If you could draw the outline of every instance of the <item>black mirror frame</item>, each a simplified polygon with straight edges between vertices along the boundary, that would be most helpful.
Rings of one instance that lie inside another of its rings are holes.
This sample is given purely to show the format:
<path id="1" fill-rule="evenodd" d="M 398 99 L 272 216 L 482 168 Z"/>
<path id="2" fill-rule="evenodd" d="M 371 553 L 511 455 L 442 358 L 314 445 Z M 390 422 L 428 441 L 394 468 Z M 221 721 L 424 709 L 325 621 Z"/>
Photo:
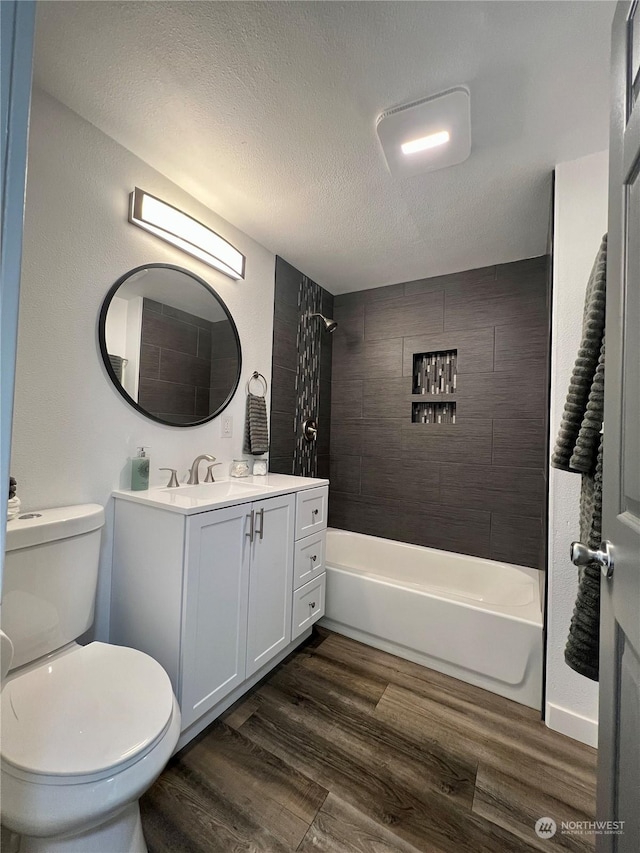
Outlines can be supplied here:
<path id="1" fill-rule="evenodd" d="M 202 425 L 210 421 L 222 413 L 232 400 L 238 388 L 242 369 L 242 348 L 237 328 L 232 316 L 226 304 L 214 289 L 203 279 L 191 271 L 172 264 L 155 263 L 141 265 L 126 272 L 114 283 L 107 293 L 101 306 L 98 323 L 98 330 L 99 346 L 104 366 L 109 377 L 116 389 L 129 405 L 147 418 L 164 426 L 179 428 L 188 428 Z M 129 278 L 141 270 L 155 269 L 170 269 L 188 275 L 202 286 L 216 298 L 229 320 L 236 341 L 238 352 L 238 369 L 235 382 L 229 394 L 221 406 L 213 413 L 204 418 L 189 424 L 176 424 L 156 417 L 148 412 L 129 396 L 117 378 L 109 360 L 106 342 L 106 317 L 111 302 L 121 285 Z"/>

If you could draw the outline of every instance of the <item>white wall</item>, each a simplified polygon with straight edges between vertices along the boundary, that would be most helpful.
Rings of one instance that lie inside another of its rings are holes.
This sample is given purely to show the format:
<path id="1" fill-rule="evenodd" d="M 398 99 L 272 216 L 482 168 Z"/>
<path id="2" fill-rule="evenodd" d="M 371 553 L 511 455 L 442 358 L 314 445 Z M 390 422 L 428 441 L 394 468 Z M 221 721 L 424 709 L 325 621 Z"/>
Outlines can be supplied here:
<path id="1" fill-rule="evenodd" d="M 143 297 L 133 297 L 125 301 L 127 305 L 125 335 L 125 357 L 127 361 L 123 373 L 123 386 L 131 398 L 138 402 L 140 358 L 142 329 Z M 110 315 L 110 309 L 107 313 L 107 320 Z"/>
<path id="2" fill-rule="evenodd" d="M 127 316 L 128 300 L 116 296 L 112 299 L 106 319 L 105 328 L 106 345 L 109 353 L 123 358 L 127 358 Z"/>
<path id="3" fill-rule="evenodd" d="M 111 489 L 129 486 L 129 458 L 137 445 L 150 446 L 152 485 L 162 483 L 166 474 L 157 472 L 159 466 L 176 467 L 182 476 L 196 455 L 209 452 L 225 463 L 241 453 L 245 405 L 244 385 L 254 369 L 270 377 L 271 365 L 275 258 L 271 253 L 202 205 L 109 137 L 43 92 L 35 90 L 32 105 L 11 472 L 19 482 L 19 493 L 25 509 L 95 501 L 108 507 L 108 525 L 103 538 L 96 622 L 96 637 L 107 639 L 111 556 Z M 220 417 L 201 426 L 183 429 L 156 424 L 129 407 L 111 384 L 101 361 L 97 338 L 97 320 L 101 303 L 112 283 L 130 268 L 152 262 L 172 263 L 193 271 L 210 283 L 228 305 L 237 325 L 242 345 L 243 367 L 239 390 L 225 413 L 233 415 L 233 437 L 222 439 Z M 127 222 L 128 195 L 136 185 L 176 206 L 213 228 L 246 255 L 246 281 L 236 282 Z"/>
<path id="4" fill-rule="evenodd" d="M 138 402 L 139 374 L 142 325 L 143 296 L 133 296 L 127 299 L 119 296 L 114 296 L 110 303 L 105 322 L 105 333 L 106 345 L 108 353 L 123 358 L 125 362 L 122 373 L 122 385 L 125 390 L 134 401 Z M 127 284 L 119 286 L 119 293 Z"/>
<path id="5" fill-rule="evenodd" d="M 582 314 L 586 285 L 602 236 L 607 230 L 608 176 L 608 152 L 601 152 L 577 160 L 559 164 L 556 168 L 553 292 L 551 391 L 550 429 L 552 449 L 558 430 L 571 374 L 581 337 Z M 579 510 L 580 476 L 550 468 L 547 680 L 546 721 L 551 728 L 592 745 L 597 746 L 598 685 L 569 669 L 564 660 L 564 650 L 577 590 L 577 570 L 569 560 L 570 542 L 579 538 Z"/>

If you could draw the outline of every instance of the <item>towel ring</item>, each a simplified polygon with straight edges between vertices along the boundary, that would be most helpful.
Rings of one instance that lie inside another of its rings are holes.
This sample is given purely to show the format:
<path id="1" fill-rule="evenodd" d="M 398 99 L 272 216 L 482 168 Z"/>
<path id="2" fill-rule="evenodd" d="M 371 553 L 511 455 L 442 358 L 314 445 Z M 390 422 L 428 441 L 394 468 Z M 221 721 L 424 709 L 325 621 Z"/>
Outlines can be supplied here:
<path id="1" fill-rule="evenodd" d="M 264 387 L 264 391 L 262 395 L 255 395 L 265 397 L 267 392 L 268 387 L 267 382 L 265 378 L 262 374 L 255 370 L 252 375 L 249 379 L 247 383 L 247 393 L 251 393 L 250 389 L 250 385 L 253 380 L 256 380 L 262 383 Z"/>

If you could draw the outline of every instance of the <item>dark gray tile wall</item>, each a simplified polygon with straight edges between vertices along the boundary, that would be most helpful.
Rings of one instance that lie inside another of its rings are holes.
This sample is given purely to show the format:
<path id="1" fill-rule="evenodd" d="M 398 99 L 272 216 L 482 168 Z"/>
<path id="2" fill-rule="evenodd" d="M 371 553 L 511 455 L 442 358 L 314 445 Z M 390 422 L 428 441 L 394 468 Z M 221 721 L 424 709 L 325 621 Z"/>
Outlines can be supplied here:
<path id="1" fill-rule="evenodd" d="M 210 403 L 211 355 L 212 326 L 218 325 L 167 305 L 145 298 L 143 302 L 138 399 L 141 406 L 153 415 L 177 424 L 189 423 L 208 414 Z"/>
<path id="2" fill-rule="evenodd" d="M 177 424 L 187 424 L 206 417 L 225 402 L 234 386 L 238 370 L 237 344 L 231 326 L 226 320 L 213 322 L 145 297 L 143 301 L 141 352 L 139 374 L 139 404 L 153 415 Z"/>
<path id="3" fill-rule="evenodd" d="M 302 419 L 297 409 L 296 392 L 296 376 L 302 354 L 298 352 L 300 323 L 299 290 L 305 275 L 277 256 L 275 274 L 273 361 L 271 384 L 271 405 L 269 470 L 278 473 L 297 474 L 295 458 L 296 444 L 301 433 Z M 332 336 L 322 331 L 318 320 L 317 331 L 320 348 L 320 373 L 318 410 L 315 414 L 318 424 L 318 438 L 313 450 L 316 462 L 317 476 L 329 478 L 330 463 L 331 389 L 332 367 Z M 333 296 L 327 291 L 320 287 L 320 313 L 333 317 Z M 310 282 L 310 287 L 318 287 Z"/>
<path id="4" fill-rule="evenodd" d="M 549 299 L 548 256 L 336 296 L 333 314 L 340 324 L 333 336 L 330 524 L 334 527 L 543 569 L 544 520 L 546 496 L 546 411 L 548 407 Z M 458 350 L 457 424 L 411 424 L 411 381 L 413 352 Z"/>
<path id="5" fill-rule="evenodd" d="M 417 459 L 441 462 L 458 462 L 462 456 L 473 458 L 476 464 L 488 465 L 492 464 L 492 419 L 475 419 L 453 424 L 438 424 L 426 425 L 418 423 L 402 422 L 402 451 Z"/>
<path id="6" fill-rule="evenodd" d="M 211 365 L 210 384 L 210 411 L 214 411 L 226 399 L 233 388 L 238 371 L 238 352 L 237 345 L 232 327 L 227 320 L 210 323 L 210 339 L 209 348 Z M 203 346 L 202 333 L 199 342 L 199 355 Z"/>

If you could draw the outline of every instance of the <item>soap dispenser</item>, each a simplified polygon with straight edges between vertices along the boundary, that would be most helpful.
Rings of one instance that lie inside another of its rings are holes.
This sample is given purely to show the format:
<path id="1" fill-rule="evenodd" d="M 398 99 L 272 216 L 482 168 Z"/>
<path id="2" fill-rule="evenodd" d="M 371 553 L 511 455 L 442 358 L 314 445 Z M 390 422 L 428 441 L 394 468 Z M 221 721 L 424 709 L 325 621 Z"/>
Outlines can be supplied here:
<path id="1" fill-rule="evenodd" d="M 139 447 L 137 450 L 137 456 L 131 459 L 131 491 L 145 490 L 149 488 L 149 482 L 150 460 L 147 454 L 148 447 Z"/>

